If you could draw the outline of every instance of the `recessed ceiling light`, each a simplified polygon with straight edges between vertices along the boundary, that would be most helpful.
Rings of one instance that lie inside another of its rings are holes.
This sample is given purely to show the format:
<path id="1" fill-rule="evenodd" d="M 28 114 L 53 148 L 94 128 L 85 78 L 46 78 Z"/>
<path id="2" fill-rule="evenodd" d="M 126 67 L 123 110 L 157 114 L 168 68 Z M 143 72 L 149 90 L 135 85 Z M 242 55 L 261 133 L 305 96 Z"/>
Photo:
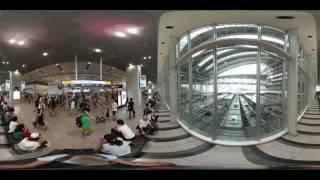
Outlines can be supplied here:
<path id="1" fill-rule="evenodd" d="M 309 38 L 312 38 L 312 36 L 310 35 L 306 36 Z"/>
<path id="2" fill-rule="evenodd" d="M 115 35 L 119 37 L 126 37 L 126 34 L 122 32 L 115 32 Z"/>
<path id="3" fill-rule="evenodd" d="M 102 50 L 98 48 L 94 49 L 94 51 L 98 53 L 102 52 Z"/>
<path id="4" fill-rule="evenodd" d="M 48 56 L 48 54 L 49 53 L 45 52 L 44 51 L 43 56 Z"/>
<path id="5" fill-rule="evenodd" d="M 147 59 L 146 55 L 143 59 Z"/>
<path id="6" fill-rule="evenodd" d="M 56 64 L 57 67 L 59 64 Z"/>
<path id="7" fill-rule="evenodd" d="M 280 19 L 294 19 L 296 17 L 290 16 L 278 16 L 275 18 Z"/>
<path id="8" fill-rule="evenodd" d="M 165 44 L 165 42 L 161 42 L 161 44 Z"/>
<path id="9" fill-rule="evenodd" d="M 24 65 L 23 63 L 22 67 L 26 67 L 25 63 Z"/>
<path id="10" fill-rule="evenodd" d="M 149 56 L 148 59 L 151 59 L 153 57 Z"/>
<path id="11" fill-rule="evenodd" d="M 140 66 L 143 67 L 142 63 Z"/>
<path id="12" fill-rule="evenodd" d="M 166 29 L 173 29 L 175 27 L 173 26 L 166 26 Z"/>
<path id="13" fill-rule="evenodd" d="M 2 64 L 5 64 L 7 62 L 3 61 L 2 60 Z"/>
<path id="14" fill-rule="evenodd" d="M 19 41 L 18 44 L 20 45 L 24 45 L 26 43 L 23 41 Z"/>
<path id="15" fill-rule="evenodd" d="M 6 64 L 9 64 L 9 61 L 7 61 Z"/>
<path id="16" fill-rule="evenodd" d="M 138 29 L 136 28 L 129 28 L 128 27 L 127 32 L 133 34 L 138 34 Z"/>
<path id="17" fill-rule="evenodd" d="M 90 60 L 88 63 L 89 64 L 91 64 Z"/>
<path id="18" fill-rule="evenodd" d="M 13 44 L 17 41 L 14 39 L 10 39 L 9 42 L 11 44 Z"/>

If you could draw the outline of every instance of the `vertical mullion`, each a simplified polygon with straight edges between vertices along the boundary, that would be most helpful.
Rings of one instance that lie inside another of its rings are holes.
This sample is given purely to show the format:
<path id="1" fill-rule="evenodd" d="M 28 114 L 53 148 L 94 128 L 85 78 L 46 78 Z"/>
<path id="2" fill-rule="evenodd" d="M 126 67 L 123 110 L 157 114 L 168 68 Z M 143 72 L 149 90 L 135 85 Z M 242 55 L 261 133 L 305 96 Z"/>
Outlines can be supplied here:
<path id="1" fill-rule="evenodd" d="M 189 126 L 192 130 L 192 119 L 193 117 L 192 108 L 193 110 L 192 105 L 192 96 L 193 92 L 192 83 L 192 58 L 190 58 L 189 60 L 188 58 L 187 64 L 188 62 L 189 79 L 188 77 L 189 85 L 189 116 L 188 123 L 189 121 Z"/>
<path id="2" fill-rule="evenodd" d="M 261 44 L 260 46 L 261 38 L 261 25 L 259 25 L 258 28 L 258 39 L 259 43 L 258 52 L 257 64 L 256 81 L 256 113 L 257 127 L 256 132 L 257 130 L 256 137 L 258 139 L 260 139 L 261 133 L 261 115 L 260 98 L 260 76 L 261 56 Z"/>

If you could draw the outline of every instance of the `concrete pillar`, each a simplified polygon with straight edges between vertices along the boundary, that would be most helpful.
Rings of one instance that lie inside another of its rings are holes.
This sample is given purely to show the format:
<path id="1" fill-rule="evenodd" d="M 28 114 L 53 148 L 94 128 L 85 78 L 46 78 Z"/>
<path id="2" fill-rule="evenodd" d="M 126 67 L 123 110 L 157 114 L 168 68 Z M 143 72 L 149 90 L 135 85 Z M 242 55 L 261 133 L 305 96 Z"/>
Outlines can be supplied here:
<path id="1" fill-rule="evenodd" d="M 13 85 L 12 81 L 13 77 L 12 79 L 12 73 L 13 75 L 12 71 L 9 71 L 9 77 L 10 85 L 9 94 L 9 98 L 8 102 L 9 106 L 13 106 L 13 86 L 11 85 Z"/>
<path id="2" fill-rule="evenodd" d="M 142 99 L 141 90 L 139 87 L 139 76 L 141 76 L 141 67 L 139 66 L 131 65 L 133 66 L 129 66 L 126 70 L 127 81 L 128 97 L 129 98 L 133 97 L 132 98 L 136 105 L 141 106 L 142 102 Z"/>
<path id="3" fill-rule="evenodd" d="M 293 31 L 289 31 L 289 44 L 290 44 L 288 52 L 292 58 L 288 60 L 288 96 L 287 94 L 288 102 L 287 122 L 288 124 L 288 131 L 290 135 L 296 135 L 297 133 L 297 95 L 298 87 L 297 83 L 298 79 L 298 63 L 299 47 L 298 34 L 297 30 L 291 30 Z"/>
<path id="4" fill-rule="evenodd" d="M 170 121 L 173 122 L 177 121 L 177 95 L 178 97 L 177 90 L 177 71 L 175 67 L 176 59 L 176 50 L 177 38 L 171 36 L 169 42 L 169 75 L 170 73 L 169 80 L 169 85 L 170 111 Z"/>
<path id="5" fill-rule="evenodd" d="M 102 68 L 103 64 L 102 66 L 102 56 L 100 59 L 100 79 L 102 82 L 102 72 L 103 74 L 102 70 L 103 72 Z"/>
<path id="6" fill-rule="evenodd" d="M 78 69 L 77 65 L 78 65 L 77 55 L 75 55 L 75 80 L 78 80 Z"/>

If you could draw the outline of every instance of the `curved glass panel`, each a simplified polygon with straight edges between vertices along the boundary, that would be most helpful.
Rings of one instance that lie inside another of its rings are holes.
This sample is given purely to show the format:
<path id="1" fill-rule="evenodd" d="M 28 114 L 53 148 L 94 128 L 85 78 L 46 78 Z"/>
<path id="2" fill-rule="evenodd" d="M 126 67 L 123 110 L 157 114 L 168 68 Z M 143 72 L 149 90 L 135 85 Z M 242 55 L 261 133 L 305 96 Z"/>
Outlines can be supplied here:
<path id="1" fill-rule="evenodd" d="M 185 123 L 189 128 L 202 135 L 217 140 L 221 140 L 227 142 L 242 142 L 256 140 L 276 134 L 284 129 L 284 124 L 286 95 L 286 61 L 275 53 L 263 50 L 257 46 L 245 44 L 220 47 L 213 49 L 203 49 L 191 55 L 191 61 L 179 66 L 178 75 L 180 79 L 178 86 L 180 113 L 179 111 L 180 120 Z M 224 24 L 215 26 L 216 39 L 230 39 L 235 38 L 259 40 L 258 26 L 253 24 Z M 265 41 L 280 48 L 284 48 L 286 35 L 283 31 L 267 26 L 262 26 L 261 31 L 261 41 Z M 191 48 L 195 48 L 212 37 L 213 33 L 211 26 L 207 26 L 190 32 Z M 301 102 L 298 108 L 300 112 L 307 102 L 306 92 L 305 77 L 301 76 L 299 82 L 300 89 L 298 98 Z M 299 64 L 300 69 L 306 70 L 307 63 L 304 57 Z"/>
<path id="2" fill-rule="evenodd" d="M 208 26 L 200 28 L 199 28 L 190 32 L 191 45 L 191 49 L 192 48 L 210 39 L 212 32 L 212 27 Z"/>
<path id="3" fill-rule="evenodd" d="M 191 100 L 192 110 L 190 122 L 190 127 L 194 130 L 201 134 L 206 136 L 211 137 L 213 133 L 213 125 L 214 121 L 211 120 L 215 117 L 214 106 L 214 81 L 213 74 L 214 76 L 213 59 L 213 52 L 204 54 L 192 59 L 192 98 Z M 213 68 L 208 69 L 205 67 L 211 67 Z"/>
<path id="4" fill-rule="evenodd" d="M 180 107 L 179 112 L 179 117 L 180 121 L 181 121 L 187 125 L 188 125 L 189 121 L 190 113 L 190 97 L 189 74 L 189 66 L 188 62 L 187 62 L 182 65 L 179 66 L 178 75 L 179 80 L 178 81 L 178 86 L 179 98 L 178 107 Z"/>
<path id="5" fill-rule="evenodd" d="M 283 68 L 284 62 L 280 57 L 274 58 L 276 57 L 267 58 L 262 56 L 261 60 L 260 73 L 260 98 L 261 116 L 261 120 L 260 129 L 262 137 L 271 135 L 283 129 L 283 108 L 284 82 Z"/>

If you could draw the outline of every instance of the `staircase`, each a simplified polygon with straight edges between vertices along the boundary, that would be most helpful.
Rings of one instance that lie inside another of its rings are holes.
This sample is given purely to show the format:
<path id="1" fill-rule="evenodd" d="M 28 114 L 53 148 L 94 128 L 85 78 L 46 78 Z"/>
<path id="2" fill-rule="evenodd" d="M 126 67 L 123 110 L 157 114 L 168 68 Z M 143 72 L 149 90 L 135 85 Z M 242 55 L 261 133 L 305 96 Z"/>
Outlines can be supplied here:
<path id="1" fill-rule="evenodd" d="M 244 150 L 256 155 L 256 157 L 246 157 L 250 160 L 255 161 L 260 158 L 269 160 L 268 166 L 281 163 L 285 165 L 297 165 L 301 166 L 314 165 L 320 165 L 320 108 L 319 103 L 315 101 L 309 107 L 297 125 L 297 132 L 298 132 L 296 136 L 287 134 L 278 139 L 271 142 L 259 145 L 252 147 L 245 147 Z"/>
<path id="2" fill-rule="evenodd" d="M 192 136 L 182 128 L 181 128 L 179 124 L 170 120 L 170 113 L 165 105 L 161 104 L 159 108 L 156 112 L 157 115 L 159 115 L 159 128 L 158 133 L 154 136 L 147 136 L 152 139 L 152 140 L 146 144 L 142 151 L 142 156 L 139 158 L 148 159 L 166 159 L 187 157 L 200 154 L 205 152 L 209 150 L 214 147 L 214 144 L 208 143 L 198 139 Z"/>

